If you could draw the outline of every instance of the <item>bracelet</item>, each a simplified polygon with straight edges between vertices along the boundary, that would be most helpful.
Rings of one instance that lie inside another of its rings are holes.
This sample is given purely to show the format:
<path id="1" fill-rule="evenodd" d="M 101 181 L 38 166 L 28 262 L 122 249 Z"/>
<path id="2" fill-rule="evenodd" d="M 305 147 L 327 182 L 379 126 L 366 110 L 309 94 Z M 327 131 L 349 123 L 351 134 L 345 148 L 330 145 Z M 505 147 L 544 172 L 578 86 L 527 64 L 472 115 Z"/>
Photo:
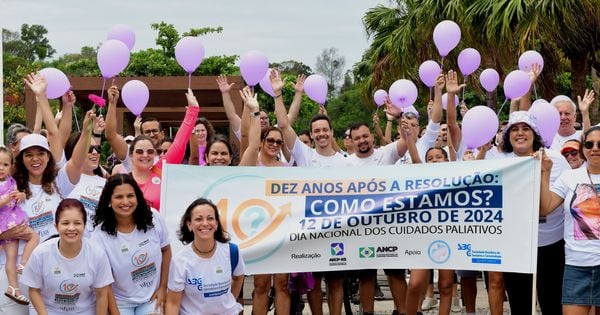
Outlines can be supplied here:
<path id="1" fill-rule="evenodd" d="M 92 132 L 92 135 L 95 137 L 101 138 L 102 137 L 102 133 L 98 134 L 94 132 Z"/>
<path id="2" fill-rule="evenodd" d="M 258 111 L 250 113 L 250 117 L 256 117 L 260 115 L 260 111 Z"/>
<path id="3" fill-rule="evenodd" d="M 281 92 L 279 95 L 274 95 L 274 98 L 277 98 L 282 96 Z"/>

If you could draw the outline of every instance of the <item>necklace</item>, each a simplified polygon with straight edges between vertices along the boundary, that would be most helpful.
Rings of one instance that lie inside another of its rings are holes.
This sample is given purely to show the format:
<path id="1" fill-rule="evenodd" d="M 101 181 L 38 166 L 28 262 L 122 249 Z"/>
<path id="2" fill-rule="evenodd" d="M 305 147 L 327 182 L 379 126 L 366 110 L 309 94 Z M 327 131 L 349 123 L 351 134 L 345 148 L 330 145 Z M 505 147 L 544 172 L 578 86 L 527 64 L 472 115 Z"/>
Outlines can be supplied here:
<path id="1" fill-rule="evenodd" d="M 199 254 L 208 254 L 212 253 L 216 246 L 216 240 L 215 240 L 212 247 L 209 251 L 200 251 L 196 246 L 194 242 L 192 242 L 192 248 Z"/>

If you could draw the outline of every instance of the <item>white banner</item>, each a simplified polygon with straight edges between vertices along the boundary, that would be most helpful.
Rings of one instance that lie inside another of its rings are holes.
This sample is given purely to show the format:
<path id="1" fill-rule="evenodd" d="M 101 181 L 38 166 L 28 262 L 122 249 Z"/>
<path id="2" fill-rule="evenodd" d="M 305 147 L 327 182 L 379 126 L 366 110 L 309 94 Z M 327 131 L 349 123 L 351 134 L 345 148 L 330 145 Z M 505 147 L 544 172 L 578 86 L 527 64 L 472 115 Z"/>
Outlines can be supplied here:
<path id="1" fill-rule="evenodd" d="M 266 167 L 203 167 L 180 165 L 167 165 L 163 172 L 162 205 L 175 253 L 182 247 L 176 236 L 180 219 L 190 203 L 201 196 L 217 204 L 225 228 L 240 247 L 249 274 L 383 268 L 424 268 L 505 271 L 533 273 L 536 267 L 540 166 L 533 158 L 514 158 L 485 161 L 456 162 L 394 166 L 326 168 Z"/>

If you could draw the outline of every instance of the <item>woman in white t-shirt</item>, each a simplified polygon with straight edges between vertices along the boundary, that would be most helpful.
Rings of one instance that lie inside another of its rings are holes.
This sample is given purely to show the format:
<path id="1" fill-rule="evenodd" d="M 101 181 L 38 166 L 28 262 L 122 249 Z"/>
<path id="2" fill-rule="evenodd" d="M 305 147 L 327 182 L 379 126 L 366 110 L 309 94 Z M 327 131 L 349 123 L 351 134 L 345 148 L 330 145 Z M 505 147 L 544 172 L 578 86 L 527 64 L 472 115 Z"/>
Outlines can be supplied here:
<path id="1" fill-rule="evenodd" d="M 548 184 L 554 162 L 547 154 L 543 154 L 542 163 L 542 173 L 540 203 L 540 216 L 546 216 L 561 209 L 559 214 L 564 215 L 565 264 L 562 291 L 562 313 L 567 315 L 578 314 L 587 314 L 592 306 L 600 307 L 600 279 L 597 275 L 600 271 L 600 229 L 598 224 L 600 220 L 600 202 L 597 189 L 600 185 L 600 126 L 594 126 L 583 133 L 581 156 L 587 162 L 586 166 L 563 172 L 555 182 Z"/>
<path id="2" fill-rule="evenodd" d="M 92 137 L 85 161 L 83 165 L 82 172 L 79 183 L 75 187 L 68 197 L 79 200 L 84 206 L 87 213 L 87 221 L 84 237 L 90 237 L 93 230 L 93 217 L 95 213 L 99 198 L 106 181 L 105 174 L 100 165 L 100 156 L 102 148 L 96 140 Z M 71 157 L 75 145 L 82 133 L 74 133 L 67 142 L 65 149 L 65 155 L 67 159 Z"/>
<path id="3" fill-rule="evenodd" d="M 109 295 L 109 310 L 114 314 L 118 311 L 121 315 L 146 314 L 159 314 L 163 308 L 166 297 L 167 280 L 171 253 L 165 222 L 156 211 L 152 211 L 146 202 L 142 192 L 133 177 L 127 174 L 115 174 L 108 179 L 100 196 L 94 219 L 94 231 L 91 236 L 103 249 L 109 259 L 115 281 L 112 286 L 113 295 Z"/>
<path id="4" fill-rule="evenodd" d="M 87 217 L 84 207 L 77 199 L 63 199 L 56 208 L 55 225 L 59 238 L 52 238 L 39 245 L 34 251 L 24 271 L 21 282 L 29 287 L 29 293 L 33 306 L 38 314 L 58 315 L 75 313 L 85 315 L 106 314 L 108 309 L 108 298 L 109 286 L 113 281 L 108 260 L 102 251 L 94 244 L 83 238 Z"/>
<path id="5" fill-rule="evenodd" d="M 237 314 L 244 309 L 236 300 L 242 288 L 245 265 L 236 245 L 229 243 L 229 237 L 222 227 L 217 207 L 211 202 L 201 197 L 190 204 L 182 217 L 178 234 L 180 239 L 186 246 L 174 256 L 170 267 L 166 311 L 167 315 L 183 314 L 232 315 Z"/>

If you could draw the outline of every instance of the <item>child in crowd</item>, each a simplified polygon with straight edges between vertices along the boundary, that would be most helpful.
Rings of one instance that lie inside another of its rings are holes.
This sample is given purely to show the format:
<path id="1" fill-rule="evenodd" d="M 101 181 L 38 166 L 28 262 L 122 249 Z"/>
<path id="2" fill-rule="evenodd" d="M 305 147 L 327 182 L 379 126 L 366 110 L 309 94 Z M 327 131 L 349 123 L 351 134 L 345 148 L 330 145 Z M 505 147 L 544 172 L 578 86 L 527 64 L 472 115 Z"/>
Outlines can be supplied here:
<path id="1" fill-rule="evenodd" d="M 27 214 L 17 205 L 25 199 L 25 193 L 18 191 L 16 182 L 11 175 L 13 167 L 13 157 L 10 150 L 2 146 L 0 149 L 0 234 L 18 225 L 27 224 Z M 20 304 L 26 305 L 30 302 L 28 298 L 20 293 L 17 278 L 17 274 L 22 272 L 33 250 L 39 242 L 39 238 L 37 233 L 31 231 L 29 240 L 28 238 L 23 253 L 21 261 L 17 266 L 18 250 L 18 240 L 0 240 L 0 245 L 3 246 L 6 257 L 6 266 L 5 268 L 9 285 L 5 295 Z"/>

